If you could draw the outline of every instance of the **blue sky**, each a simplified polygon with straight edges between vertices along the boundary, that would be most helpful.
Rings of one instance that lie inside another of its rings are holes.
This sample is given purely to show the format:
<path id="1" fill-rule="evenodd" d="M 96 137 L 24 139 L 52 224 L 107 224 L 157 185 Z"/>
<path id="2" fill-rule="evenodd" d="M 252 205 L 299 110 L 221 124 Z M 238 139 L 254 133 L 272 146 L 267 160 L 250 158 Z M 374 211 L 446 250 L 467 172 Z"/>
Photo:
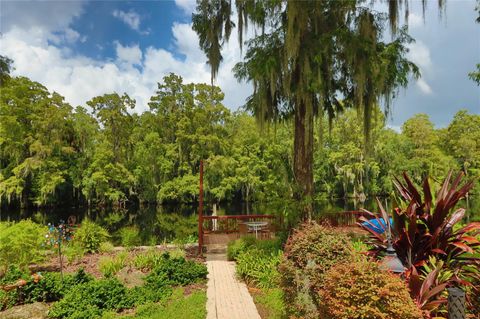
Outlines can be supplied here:
<path id="1" fill-rule="evenodd" d="M 188 82 L 208 82 L 210 78 L 209 69 L 204 55 L 198 47 L 198 38 L 191 28 L 191 14 L 195 6 L 194 2 L 189 0 L 163 1 L 51 1 L 44 2 L 2 1 L 0 3 L 0 54 L 8 56 L 14 60 L 15 74 L 27 76 L 62 94 L 74 106 L 81 105 L 94 96 L 115 91 L 119 93 L 126 92 L 137 100 L 136 112 L 146 110 L 148 101 L 162 77 L 170 72 L 179 73 Z M 428 114 L 438 127 L 446 126 L 456 111 L 464 107 L 473 113 L 480 114 L 480 89 L 466 76 L 480 60 L 480 24 L 475 23 L 475 0 L 448 0 L 444 19 L 438 19 L 437 1 L 429 1 L 424 23 L 419 1 L 412 1 L 409 32 L 417 41 L 411 46 L 409 56 L 421 68 L 422 78 L 418 81 L 412 81 L 406 90 L 402 90 L 393 107 L 390 125 L 396 128 L 415 113 L 423 112 Z M 238 83 L 234 78 L 230 69 L 241 58 L 236 36 L 233 31 L 231 42 L 223 50 L 224 60 L 216 83 L 225 91 L 225 105 L 235 111 L 252 91 L 250 84 Z"/>

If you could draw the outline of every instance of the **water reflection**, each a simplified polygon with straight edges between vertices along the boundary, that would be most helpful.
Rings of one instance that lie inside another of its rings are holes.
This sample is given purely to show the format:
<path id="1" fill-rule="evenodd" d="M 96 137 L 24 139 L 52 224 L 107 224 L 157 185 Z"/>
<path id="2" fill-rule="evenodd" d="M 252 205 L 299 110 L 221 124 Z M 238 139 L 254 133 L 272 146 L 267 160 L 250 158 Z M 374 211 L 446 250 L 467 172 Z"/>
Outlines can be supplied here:
<path id="1" fill-rule="evenodd" d="M 65 220 L 71 215 L 76 216 L 78 222 L 87 217 L 97 222 L 109 230 L 115 243 L 119 242 L 119 229 L 126 226 L 137 226 L 140 231 L 141 243 L 146 244 L 158 244 L 165 241 L 180 240 L 186 240 L 197 234 L 198 205 L 165 205 L 163 206 L 132 206 L 128 208 L 54 208 L 19 210 L 0 210 L 0 220 L 5 221 L 19 220 L 29 218 L 43 224 L 56 223 L 61 219 Z M 217 205 L 209 204 L 205 205 L 204 214 L 211 215 L 215 210 L 217 215 L 264 214 L 280 215 L 284 224 L 293 224 L 298 220 L 299 202 L 277 200 L 269 203 L 252 203 L 248 204 L 244 202 L 222 203 Z M 339 200 L 326 200 L 315 202 L 315 219 L 327 218 L 334 224 L 355 224 L 355 215 L 341 214 L 339 212 L 358 210 L 363 208 L 372 211 L 377 211 L 377 205 L 374 199 L 369 199 L 363 203 L 352 200 L 337 199 Z M 480 200 L 471 197 L 468 202 L 464 201 L 458 205 L 467 208 L 467 213 L 465 217 L 465 222 L 480 221 Z M 393 207 L 392 200 L 384 198 L 380 201 L 389 210 Z"/>

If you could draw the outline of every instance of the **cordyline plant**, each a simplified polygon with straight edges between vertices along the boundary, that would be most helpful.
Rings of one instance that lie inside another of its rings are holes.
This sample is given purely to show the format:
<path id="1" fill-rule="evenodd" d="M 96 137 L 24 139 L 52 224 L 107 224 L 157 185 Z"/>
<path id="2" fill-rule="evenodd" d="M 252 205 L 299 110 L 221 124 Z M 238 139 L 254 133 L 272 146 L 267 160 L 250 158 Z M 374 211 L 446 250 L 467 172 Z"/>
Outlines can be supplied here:
<path id="1" fill-rule="evenodd" d="M 366 211 L 366 215 L 359 218 L 359 226 L 368 231 L 371 235 L 373 248 L 371 252 L 375 255 L 380 255 L 386 248 L 388 244 L 388 236 L 391 236 L 392 245 L 403 264 L 407 267 L 406 278 L 409 284 L 412 296 L 424 310 L 432 310 L 446 300 L 438 295 L 448 286 L 456 285 L 473 286 L 468 289 L 476 289 L 471 283 L 479 280 L 480 254 L 480 241 L 476 238 L 480 233 L 480 223 L 471 223 L 458 229 L 454 226 L 461 221 L 465 214 L 465 208 L 456 208 L 457 203 L 464 198 L 474 185 L 474 181 L 469 181 L 461 186 L 462 172 L 452 182 L 452 172 L 449 173 L 439 190 L 434 196 L 427 177 L 424 181 L 420 192 L 405 172 L 403 176 L 405 183 L 396 178 L 394 183 L 400 197 L 405 203 L 404 208 L 395 208 L 393 214 L 393 223 L 390 223 L 390 217 L 377 198 L 380 213 L 376 214 Z M 448 280 L 444 282 L 437 279 L 441 267 L 447 269 L 453 273 Z M 440 266 L 429 272 L 425 266 L 432 255 L 440 262 Z M 378 226 L 372 223 L 372 219 L 377 219 Z M 423 272 L 428 273 L 426 277 L 418 274 Z"/>

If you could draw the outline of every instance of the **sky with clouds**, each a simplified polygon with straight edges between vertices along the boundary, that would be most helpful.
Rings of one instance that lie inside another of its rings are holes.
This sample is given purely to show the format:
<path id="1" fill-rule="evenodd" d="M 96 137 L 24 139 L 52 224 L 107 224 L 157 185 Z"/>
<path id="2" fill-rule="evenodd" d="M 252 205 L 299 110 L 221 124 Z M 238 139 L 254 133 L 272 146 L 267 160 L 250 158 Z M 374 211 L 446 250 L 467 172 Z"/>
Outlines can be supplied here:
<path id="1" fill-rule="evenodd" d="M 186 82 L 210 82 L 210 72 L 206 59 L 198 44 L 198 38 L 191 28 L 191 15 L 196 5 L 192 0 L 158 1 L 0 1 L 0 54 L 14 59 L 14 75 L 26 76 L 63 95 L 73 106 L 82 105 L 94 96 L 112 92 L 127 93 L 137 101 L 136 111 L 141 112 L 147 108 L 147 103 L 165 74 L 173 72 L 182 76 Z M 422 77 L 401 91 L 394 103 L 389 125 L 396 128 L 415 113 L 424 112 L 440 127 L 447 125 L 457 110 L 465 108 L 473 113 L 480 114 L 480 89 L 467 76 L 480 61 L 480 24 L 475 23 L 475 0 L 448 0 L 443 19 L 439 18 L 436 1 L 429 1 L 424 22 L 419 2 L 413 1 L 409 23 L 409 32 L 417 41 L 411 45 L 409 56 L 421 69 Z M 239 109 L 252 90 L 251 85 L 237 82 L 230 70 L 241 57 L 236 32 L 232 32 L 231 40 L 223 49 L 224 60 L 220 68 L 216 82 L 225 93 L 224 104 L 233 110 Z"/>

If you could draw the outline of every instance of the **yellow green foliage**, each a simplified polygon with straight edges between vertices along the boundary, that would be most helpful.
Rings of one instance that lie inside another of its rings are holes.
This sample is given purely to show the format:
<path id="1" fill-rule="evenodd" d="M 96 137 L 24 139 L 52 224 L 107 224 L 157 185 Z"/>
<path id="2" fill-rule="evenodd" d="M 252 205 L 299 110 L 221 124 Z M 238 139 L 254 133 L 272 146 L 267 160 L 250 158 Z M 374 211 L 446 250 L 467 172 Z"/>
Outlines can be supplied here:
<path id="1" fill-rule="evenodd" d="M 377 263 L 364 260 L 348 263 L 342 263 L 332 267 L 325 275 L 323 288 L 317 291 L 321 300 L 320 309 L 322 318 L 339 319 L 347 318 L 354 319 L 358 318 L 367 319 L 391 319 L 395 318 L 408 319 L 418 319 L 423 318 L 422 313 L 411 298 L 405 284 L 400 278 L 393 274 L 386 272 L 380 270 Z"/>

